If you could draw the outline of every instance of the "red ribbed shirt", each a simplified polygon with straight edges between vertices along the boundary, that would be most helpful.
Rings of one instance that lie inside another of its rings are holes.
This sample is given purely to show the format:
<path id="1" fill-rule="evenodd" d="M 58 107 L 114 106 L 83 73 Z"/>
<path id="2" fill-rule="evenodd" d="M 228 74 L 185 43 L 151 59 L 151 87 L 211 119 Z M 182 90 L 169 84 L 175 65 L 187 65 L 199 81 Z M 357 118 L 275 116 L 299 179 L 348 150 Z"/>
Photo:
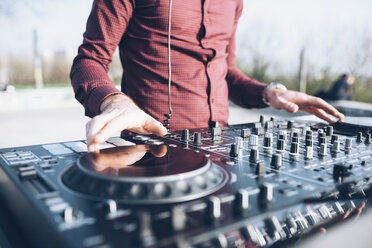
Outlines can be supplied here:
<path id="1" fill-rule="evenodd" d="M 162 122 L 168 112 L 168 60 L 167 45 L 169 0 L 95 0 L 88 20 L 83 42 L 74 61 L 70 75 L 76 99 L 82 103 L 88 116 L 92 117 L 98 114 L 100 105 L 107 96 L 119 92 L 107 74 L 114 50 L 119 47 L 120 58 L 124 71 L 122 81 L 122 91 L 133 99 L 146 112 Z M 210 121 L 217 121 L 226 126 L 228 119 L 228 98 L 243 107 L 264 107 L 262 100 L 262 92 L 266 84 L 250 79 L 237 68 L 235 62 L 235 32 L 243 6 L 243 0 L 173 0 L 171 24 L 171 59 L 172 63 L 171 102 L 173 111 L 170 128 L 176 130 L 187 128 L 206 127 Z"/>

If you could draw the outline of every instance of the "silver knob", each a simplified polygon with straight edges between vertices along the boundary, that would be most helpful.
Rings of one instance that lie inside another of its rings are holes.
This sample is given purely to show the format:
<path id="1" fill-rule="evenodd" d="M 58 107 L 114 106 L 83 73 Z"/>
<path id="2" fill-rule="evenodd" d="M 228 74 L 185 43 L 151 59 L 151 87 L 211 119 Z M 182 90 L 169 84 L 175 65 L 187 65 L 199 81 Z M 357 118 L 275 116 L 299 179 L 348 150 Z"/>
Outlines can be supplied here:
<path id="1" fill-rule="evenodd" d="M 311 146 L 307 146 L 305 149 L 305 159 L 309 160 L 312 159 L 313 159 L 313 147 Z"/>
<path id="2" fill-rule="evenodd" d="M 249 141 L 249 145 L 252 147 L 258 146 L 258 136 L 254 134 L 250 135 Z"/>

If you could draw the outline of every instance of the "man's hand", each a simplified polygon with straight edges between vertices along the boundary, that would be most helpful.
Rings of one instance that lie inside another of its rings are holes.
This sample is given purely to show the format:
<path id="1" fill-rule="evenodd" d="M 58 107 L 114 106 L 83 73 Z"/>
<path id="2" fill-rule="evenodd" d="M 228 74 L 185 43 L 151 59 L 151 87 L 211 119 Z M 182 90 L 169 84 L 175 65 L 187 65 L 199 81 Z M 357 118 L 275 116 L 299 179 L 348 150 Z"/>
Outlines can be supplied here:
<path id="1" fill-rule="evenodd" d="M 98 150 L 98 145 L 102 143 L 115 134 L 126 129 L 133 132 L 141 134 L 154 134 L 160 136 L 164 136 L 167 132 L 166 128 L 159 122 L 147 114 L 142 110 L 127 96 L 119 94 L 115 94 L 106 98 L 101 105 L 101 114 L 96 116 L 86 124 L 86 132 L 88 151 L 93 151 Z"/>
<path id="2" fill-rule="evenodd" d="M 304 93 L 289 90 L 287 91 L 279 91 L 275 89 L 266 91 L 266 97 L 272 107 L 279 110 L 283 109 L 291 113 L 296 113 L 294 112 L 301 111 L 306 112 L 314 115 L 331 123 L 335 122 L 329 115 L 336 117 L 342 122 L 344 115 L 338 111 L 332 106 L 322 99 L 317 97 L 311 96 Z"/>

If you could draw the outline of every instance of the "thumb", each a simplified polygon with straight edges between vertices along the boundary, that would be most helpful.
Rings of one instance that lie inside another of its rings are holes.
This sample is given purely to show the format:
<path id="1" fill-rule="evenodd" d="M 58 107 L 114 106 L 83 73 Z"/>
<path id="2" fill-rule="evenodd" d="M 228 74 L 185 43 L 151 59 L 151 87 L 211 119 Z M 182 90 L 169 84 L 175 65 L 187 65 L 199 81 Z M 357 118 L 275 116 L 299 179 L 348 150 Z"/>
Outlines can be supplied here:
<path id="1" fill-rule="evenodd" d="M 144 127 L 149 133 L 152 133 L 158 136 L 163 136 L 167 134 L 167 129 L 158 121 L 152 118 L 150 118 L 146 123 Z"/>
<path id="2" fill-rule="evenodd" d="M 289 101 L 282 97 L 278 97 L 275 102 L 275 107 L 279 109 L 283 109 L 287 111 L 287 112 L 294 113 L 298 111 L 299 110 L 299 106 L 298 105 L 294 103 Z"/>

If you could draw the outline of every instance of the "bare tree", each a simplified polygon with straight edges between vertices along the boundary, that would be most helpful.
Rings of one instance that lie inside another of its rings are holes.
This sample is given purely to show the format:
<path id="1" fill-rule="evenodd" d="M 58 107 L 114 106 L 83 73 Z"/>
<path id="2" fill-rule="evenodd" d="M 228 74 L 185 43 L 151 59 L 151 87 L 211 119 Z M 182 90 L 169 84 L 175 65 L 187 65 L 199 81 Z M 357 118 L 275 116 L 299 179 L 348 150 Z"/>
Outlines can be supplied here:
<path id="1" fill-rule="evenodd" d="M 356 34 L 354 41 L 351 45 L 351 49 L 349 51 L 349 66 L 350 72 L 357 76 L 362 76 L 365 70 L 372 67 L 372 37 L 371 30 L 366 27 L 363 31 Z"/>

